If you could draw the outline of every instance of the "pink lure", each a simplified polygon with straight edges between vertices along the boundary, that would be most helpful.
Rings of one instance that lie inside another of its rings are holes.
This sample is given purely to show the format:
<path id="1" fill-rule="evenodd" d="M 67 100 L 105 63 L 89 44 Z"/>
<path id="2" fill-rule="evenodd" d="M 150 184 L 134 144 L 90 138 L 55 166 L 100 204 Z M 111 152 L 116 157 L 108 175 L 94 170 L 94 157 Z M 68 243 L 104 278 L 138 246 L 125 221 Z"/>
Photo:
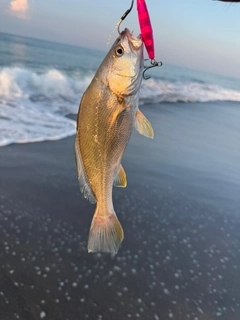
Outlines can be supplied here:
<path id="1" fill-rule="evenodd" d="M 150 59 L 153 60 L 155 56 L 154 49 L 154 44 L 153 33 L 150 18 L 147 7 L 145 1 L 146 0 L 137 0 L 137 5 L 138 17 L 142 38 L 144 43 Z"/>

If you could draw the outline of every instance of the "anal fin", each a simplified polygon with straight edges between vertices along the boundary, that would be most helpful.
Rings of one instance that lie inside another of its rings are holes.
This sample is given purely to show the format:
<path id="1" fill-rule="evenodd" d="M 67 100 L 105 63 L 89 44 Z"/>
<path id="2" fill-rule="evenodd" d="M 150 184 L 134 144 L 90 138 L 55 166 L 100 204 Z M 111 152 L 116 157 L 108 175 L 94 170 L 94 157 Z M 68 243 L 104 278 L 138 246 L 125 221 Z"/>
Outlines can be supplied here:
<path id="1" fill-rule="evenodd" d="M 152 140 L 154 136 L 154 132 L 150 123 L 140 110 L 138 109 L 136 112 L 135 127 L 138 132 L 143 135 L 149 138 L 152 138 Z"/>
<path id="2" fill-rule="evenodd" d="M 75 155 L 77 167 L 79 184 L 80 186 L 80 190 L 83 194 L 85 199 L 89 200 L 90 203 L 94 204 L 96 203 L 96 199 L 92 191 L 88 181 L 85 175 L 85 174 L 82 163 L 81 156 L 78 144 L 78 139 L 76 135 L 75 144 Z"/>
<path id="3" fill-rule="evenodd" d="M 115 178 L 113 184 L 114 182 L 114 186 L 119 187 L 126 187 L 127 185 L 126 173 L 125 172 L 121 164 L 120 165 L 120 166 L 117 174 Z"/>

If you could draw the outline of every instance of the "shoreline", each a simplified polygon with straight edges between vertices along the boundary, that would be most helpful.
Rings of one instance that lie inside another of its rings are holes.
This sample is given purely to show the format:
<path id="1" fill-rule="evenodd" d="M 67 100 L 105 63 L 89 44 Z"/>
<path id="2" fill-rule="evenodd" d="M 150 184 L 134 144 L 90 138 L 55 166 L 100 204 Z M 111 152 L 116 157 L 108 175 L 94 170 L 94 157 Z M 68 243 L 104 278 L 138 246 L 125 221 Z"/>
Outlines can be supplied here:
<path id="1" fill-rule="evenodd" d="M 46 314 L 46 319 L 117 319 L 172 319 L 185 320 L 187 316 L 201 320 L 216 319 L 238 320 L 240 309 L 238 299 L 240 295 L 239 268 L 240 263 L 239 244 L 240 219 L 234 209 L 229 209 L 204 202 L 201 194 L 195 199 L 189 196 L 183 183 L 181 191 L 175 186 L 176 172 L 165 172 L 166 178 L 162 180 L 162 172 L 156 169 L 153 159 L 147 163 L 136 154 L 138 137 L 135 133 L 124 157 L 123 165 L 127 173 L 128 187 L 124 189 L 114 188 L 113 200 L 115 209 L 125 233 L 125 238 L 116 257 L 102 254 L 88 254 L 86 246 L 89 228 L 94 210 L 94 205 L 89 204 L 80 193 L 77 178 L 73 147 L 73 137 L 57 141 L 7 146 L 1 149 L 0 191 L 1 199 L 0 226 L 0 255 L 2 263 L 0 274 L 0 286 L 4 296 L 0 303 L 1 319 L 15 319 L 14 314 L 18 314 L 21 320 L 36 319 Z M 139 136 L 143 150 L 149 155 L 155 143 Z M 146 109 L 145 114 L 154 123 Z"/>

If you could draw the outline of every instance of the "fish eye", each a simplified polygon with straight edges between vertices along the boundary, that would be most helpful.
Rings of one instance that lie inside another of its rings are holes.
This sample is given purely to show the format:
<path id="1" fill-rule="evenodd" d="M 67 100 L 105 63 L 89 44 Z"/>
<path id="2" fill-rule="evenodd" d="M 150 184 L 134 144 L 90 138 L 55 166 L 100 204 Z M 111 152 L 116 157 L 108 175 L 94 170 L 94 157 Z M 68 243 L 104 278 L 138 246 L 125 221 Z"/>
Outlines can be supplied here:
<path id="1" fill-rule="evenodd" d="M 122 46 L 118 46 L 115 51 L 117 57 L 118 56 L 119 57 L 123 55 L 124 51 L 123 47 Z"/>

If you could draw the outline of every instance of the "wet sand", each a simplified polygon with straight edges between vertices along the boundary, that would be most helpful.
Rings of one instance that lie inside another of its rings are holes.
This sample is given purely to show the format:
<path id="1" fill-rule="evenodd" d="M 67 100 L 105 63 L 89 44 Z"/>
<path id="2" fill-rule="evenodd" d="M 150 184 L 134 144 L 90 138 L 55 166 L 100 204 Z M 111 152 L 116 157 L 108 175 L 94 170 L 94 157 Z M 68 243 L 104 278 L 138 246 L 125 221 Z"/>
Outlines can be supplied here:
<path id="1" fill-rule="evenodd" d="M 1 260 L 0 279 L 0 320 L 20 319 L 25 320 L 40 319 L 77 320 L 85 319 L 108 320 L 137 319 L 164 320 L 168 319 L 183 320 L 240 320 L 240 218 L 237 199 L 235 204 L 229 199 L 221 199 L 226 205 L 219 204 L 214 195 L 211 202 L 208 188 L 203 189 L 202 174 L 188 167 L 168 167 L 164 159 L 151 158 L 151 150 L 162 143 L 157 136 L 153 142 L 134 134 L 124 158 L 123 165 L 127 173 L 128 185 L 126 189 L 114 188 L 114 206 L 125 232 L 125 238 L 118 254 L 114 257 L 102 254 L 88 254 L 86 250 L 88 232 L 94 209 L 80 194 L 77 177 L 73 149 L 73 137 L 59 141 L 7 146 L 0 149 L 0 256 Z M 186 183 L 193 176 L 197 186 L 192 187 Z M 149 113 L 148 117 L 154 123 L 154 116 Z M 186 178 L 184 183 L 180 178 L 183 174 Z M 204 193 L 209 195 L 207 202 Z"/>

